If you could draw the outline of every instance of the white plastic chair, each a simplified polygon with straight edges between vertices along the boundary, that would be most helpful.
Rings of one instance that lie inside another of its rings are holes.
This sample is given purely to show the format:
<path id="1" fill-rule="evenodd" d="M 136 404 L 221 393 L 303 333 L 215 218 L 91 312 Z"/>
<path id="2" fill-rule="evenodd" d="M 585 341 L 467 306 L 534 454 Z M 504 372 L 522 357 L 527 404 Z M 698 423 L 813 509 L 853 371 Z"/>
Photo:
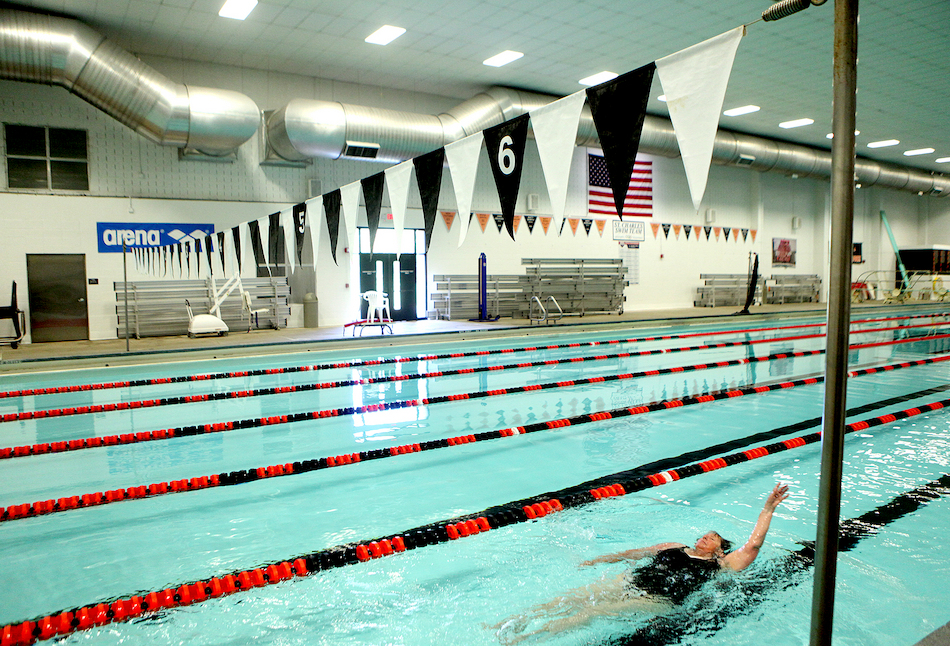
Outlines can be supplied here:
<path id="1" fill-rule="evenodd" d="M 243 310 L 248 316 L 248 332 L 250 332 L 252 327 L 259 327 L 259 322 L 258 317 L 260 313 L 267 313 L 271 311 L 271 307 L 257 308 L 253 308 L 250 293 L 245 290 L 241 290 Z"/>
<path id="2" fill-rule="evenodd" d="M 367 322 L 371 323 L 391 320 L 389 297 L 387 293 L 371 290 L 362 294 L 362 298 L 367 301 L 368 305 L 367 316 Z M 385 317 L 382 315 L 385 311 Z"/>

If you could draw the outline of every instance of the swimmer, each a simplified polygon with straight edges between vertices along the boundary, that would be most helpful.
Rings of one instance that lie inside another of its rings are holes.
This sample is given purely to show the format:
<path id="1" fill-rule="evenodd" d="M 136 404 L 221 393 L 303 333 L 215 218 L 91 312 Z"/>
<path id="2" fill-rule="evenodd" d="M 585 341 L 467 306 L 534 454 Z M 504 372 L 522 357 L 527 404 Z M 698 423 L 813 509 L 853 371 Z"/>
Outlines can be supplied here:
<path id="1" fill-rule="evenodd" d="M 731 544 L 716 532 L 710 531 L 698 539 L 693 547 L 678 543 L 662 543 L 649 547 L 628 550 L 602 556 L 582 562 L 580 566 L 590 566 L 602 563 L 633 562 L 652 557 L 652 561 L 628 571 L 616 578 L 576 589 L 563 596 L 492 626 L 502 643 L 515 644 L 529 637 L 545 633 L 553 634 L 585 625 L 597 616 L 607 616 L 636 611 L 652 614 L 662 614 L 672 609 L 721 571 L 739 571 L 748 567 L 756 558 L 764 542 L 775 509 L 788 495 L 788 486 L 780 483 L 769 493 L 748 541 L 738 549 L 730 552 Z M 524 633 L 531 622 L 539 619 L 548 620 L 539 629 Z"/>

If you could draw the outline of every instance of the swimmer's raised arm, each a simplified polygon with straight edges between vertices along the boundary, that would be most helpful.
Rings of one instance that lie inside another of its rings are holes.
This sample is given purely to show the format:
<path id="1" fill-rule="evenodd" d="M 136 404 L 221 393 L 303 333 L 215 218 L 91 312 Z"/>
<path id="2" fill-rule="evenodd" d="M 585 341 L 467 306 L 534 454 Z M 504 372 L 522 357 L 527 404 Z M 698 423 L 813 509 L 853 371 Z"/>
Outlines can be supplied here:
<path id="1" fill-rule="evenodd" d="M 684 547 L 685 545 L 678 543 L 662 543 L 653 546 L 628 550 L 611 554 L 605 555 L 580 563 L 580 566 L 588 566 L 600 563 L 613 563 L 625 560 L 630 561 L 636 561 L 647 557 L 654 556 L 659 552 L 666 549 Z"/>
<path id="2" fill-rule="evenodd" d="M 780 503 L 788 497 L 788 486 L 779 482 L 768 496 L 748 541 L 740 548 L 726 555 L 722 560 L 723 567 L 735 570 L 741 570 L 749 566 L 756 558 L 767 534 L 774 511 Z"/>

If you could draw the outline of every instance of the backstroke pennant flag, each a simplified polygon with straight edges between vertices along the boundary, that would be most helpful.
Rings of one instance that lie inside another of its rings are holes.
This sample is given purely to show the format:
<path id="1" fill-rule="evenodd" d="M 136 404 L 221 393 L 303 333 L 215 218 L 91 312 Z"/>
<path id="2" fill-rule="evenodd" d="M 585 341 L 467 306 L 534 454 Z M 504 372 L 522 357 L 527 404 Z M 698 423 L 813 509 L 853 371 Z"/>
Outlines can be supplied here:
<path id="1" fill-rule="evenodd" d="M 444 147 L 412 159 L 416 172 L 417 184 L 419 188 L 423 211 L 425 227 L 426 252 L 428 251 L 436 218 L 445 154 Z"/>
<path id="2" fill-rule="evenodd" d="M 583 90 L 531 111 L 530 119 L 550 199 L 553 218 L 559 224 L 563 217 L 571 165 L 580 115 L 587 96 Z"/>
<path id="3" fill-rule="evenodd" d="M 396 254 L 398 259 L 401 253 L 401 247 L 411 174 L 414 164 L 409 160 L 388 168 L 384 171 L 386 184 L 390 200 L 396 239 Z"/>
<path id="4" fill-rule="evenodd" d="M 219 255 L 222 272 L 226 277 L 227 273 L 225 247 L 225 231 L 220 231 L 216 233 L 216 238 L 217 250 Z"/>
<path id="5" fill-rule="evenodd" d="M 231 228 L 234 250 L 237 263 L 238 273 L 240 276 L 242 265 L 242 248 L 240 230 L 240 225 Z"/>
<path id="6" fill-rule="evenodd" d="M 280 216 L 280 225 L 283 231 L 285 259 L 287 274 L 289 276 L 293 274 L 297 262 L 296 251 L 296 240 L 295 225 L 293 215 L 295 207 L 281 211 Z"/>
<path id="7" fill-rule="evenodd" d="M 370 251 L 372 252 L 374 246 L 376 234 L 379 226 L 380 215 L 385 173 L 381 172 L 361 180 L 364 202 L 365 206 L 370 238 Z"/>
<path id="8" fill-rule="evenodd" d="M 513 222 L 524 162 L 524 151 L 527 138 L 529 115 L 524 114 L 483 131 L 486 145 L 504 220 L 505 225 L 511 238 L 514 239 Z"/>
<path id="9" fill-rule="evenodd" d="M 358 221 L 359 203 L 359 197 L 361 184 L 358 180 L 345 185 L 340 188 L 341 194 L 341 209 L 344 226 L 347 235 L 348 247 L 351 253 L 358 253 L 359 246 L 357 225 Z"/>
<path id="10" fill-rule="evenodd" d="M 305 223 L 309 231 L 313 264 L 316 269 L 318 256 L 320 235 L 321 231 L 321 221 L 320 213 L 323 203 L 323 199 L 321 195 L 308 200 L 304 203 L 306 207 L 305 213 L 306 215 Z"/>
<path id="11" fill-rule="evenodd" d="M 594 123 L 599 136 L 610 180 L 617 215 L 622 218 L 624 211 L 624 200 L 634 165 L 656 64 L 652 63 L 624 74 L 610 81 L 587 89 L 587 95 Z"/>
<path id="12" fill-rule="evenodd" d="M 279 212 L 268 215 L 268 234 L 265 238 L 269 241 L 267 249 L 268 253 L 269 264 L 277 264 L 279 257 L 280 235 L 280 229 L 282 217 L 282 213 Z"/>
<path id="13" fill-rule="evenodd" d="M 294 205 L 292 214 L 295 246 L 296 255 L 298 263 L 302 264 L 302 257 L 303 247 L 305 239 L 306 229 L 309 222 L 307 211 L 307 202 Z"/>
<path id="14" fill-rule="evenodd" d="M 738 45 L 745 32 L 745 27 L 741 26 L 656 61 L 656 69 L 666 97 L 666 102 L 684 165 L 694 207 L 698 211 L 705 191 L 714 143 L 725 94 Z"/>
<path id="15" fill-rule="evenodd" d="M 336 265 L 338 264 L 336 253 L 339 235 L 341 202 L 341 192 L 339 188 L 322 196 L 324 209 L 325 211 L 331 250 L 331 255 Z"/>
<path id="16" fill-rule="evenodd" d="M 255 275 L 258 267 L 267 264 L 264 254 L 264 250 L 261 238 L 260 225 L 260 220 L 252 220 L 247 222 L 249 233 L 249 237 L 255 261 Z"/>
<path id="17" fill-rule="evenodd" d="M 471 218 L 471 205 L 477 171 L 478 158 L 481 151 L 481 145 L 484 139 L 482 131 L 449 144 L 445 145 L 445 153 L 452 179 L 460 222 L 458 246 L 461 247 L 465 239 Z"/>

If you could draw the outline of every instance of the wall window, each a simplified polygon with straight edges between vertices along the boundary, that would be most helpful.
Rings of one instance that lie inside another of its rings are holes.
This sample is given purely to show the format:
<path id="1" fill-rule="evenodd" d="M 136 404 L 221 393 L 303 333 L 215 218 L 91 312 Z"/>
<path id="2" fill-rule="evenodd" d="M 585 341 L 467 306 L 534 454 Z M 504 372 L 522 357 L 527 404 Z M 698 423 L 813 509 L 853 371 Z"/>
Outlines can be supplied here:
<path id="1" fill-rule="evenodd" d="M 81 191 L 89 191 L 88 172 L 87 135 L 85 130 L 4 124 L 5 135 L 8 187 L 12 189 L 47 189 Z"/>

